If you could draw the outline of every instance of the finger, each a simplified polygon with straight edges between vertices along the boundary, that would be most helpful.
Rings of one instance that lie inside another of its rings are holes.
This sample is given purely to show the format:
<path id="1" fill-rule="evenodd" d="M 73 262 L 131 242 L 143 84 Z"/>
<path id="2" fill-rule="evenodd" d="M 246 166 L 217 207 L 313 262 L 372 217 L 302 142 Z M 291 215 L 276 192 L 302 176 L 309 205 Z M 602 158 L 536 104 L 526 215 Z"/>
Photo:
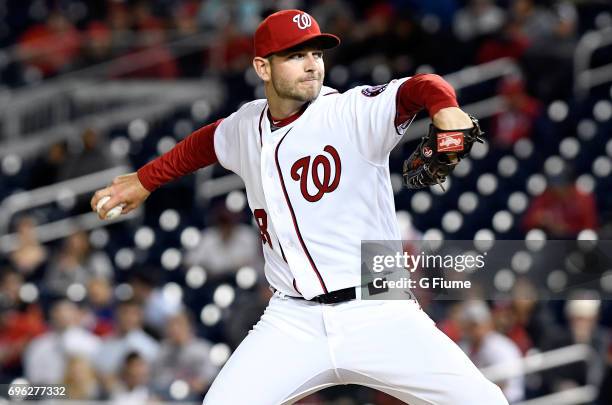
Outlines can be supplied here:
<path id="1" fill-rule="evenodd" d="M 100 199 L 106 196 L 110 196 L 111 192 L 110 188 L 106 187 L 108 188 L 101 189 L 95 192 L 90 202 L 92 210 L 93 212 L 97 211 L 97 205 Z"/>
<path id="2" fill-rule="evenodd" d="M 115 207 L 122 203 L 122 196 L 118 194 L 114 194 L 116 195 L 111 196 L 110 200 L 108 201 L 103 205 L 98 213 L 98 215 L 101 219 L 105 219 L 108 212 L 109 211 Z"/>
<path id="3" fill-rule="evenodd" d="M 134 204 L 130 204 L 126 206 L 125 206 L 122 211 L 122 215 L 128 214 L 136 208 L 136 205 Z"/>

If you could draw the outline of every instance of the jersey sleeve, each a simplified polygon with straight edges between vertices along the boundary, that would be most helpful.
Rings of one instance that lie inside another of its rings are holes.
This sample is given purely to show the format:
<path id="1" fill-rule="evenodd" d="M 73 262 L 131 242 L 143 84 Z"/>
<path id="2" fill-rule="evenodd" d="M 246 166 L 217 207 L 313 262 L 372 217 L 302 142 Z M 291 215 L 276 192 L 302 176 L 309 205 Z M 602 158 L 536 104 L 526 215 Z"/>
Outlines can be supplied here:
<path id="1" fill-rule="evenodd" d="M 241 140 L 239 135 L 241 131 L 241 121 L 238 115 L 242 110 L 241 109 L 223 120 L 217 128 L 215 133 L 214 142 L 214 146 L 219 163 L 225 168 L 239 175 L 241 174 L 241 166 L 240 149 Z"/>
<path id="2" fill-rule="evenodd" d="M 340 112 L 349 136 L 364 158 L 375 164 L 385 164 L 391 150 L 395 147 L 418 112 L 425 109 L 432 118 L 441 108 L 458 106 L 454 89 L 438 75 L 432 74 L 419 74 L 412 77 L 394 80 L 386 84 L 377 86 L 359 86 L 352 89 L 342 95 L 339 106 Z"/>
<path id="3" fill-rule="evenodd" d="M 168 152 L 146 164 L 136 172 L 141 183 L 147 190 L 151 192 L 163 185 L 182 176 L 193 172 L 203 167 L 216 163 L 218 160 L 215 152 L 214 141 L 216 131 L 222 120 L 219 120 L 214 123 L 205 126 L 197 130 L 192 133 Z"/>

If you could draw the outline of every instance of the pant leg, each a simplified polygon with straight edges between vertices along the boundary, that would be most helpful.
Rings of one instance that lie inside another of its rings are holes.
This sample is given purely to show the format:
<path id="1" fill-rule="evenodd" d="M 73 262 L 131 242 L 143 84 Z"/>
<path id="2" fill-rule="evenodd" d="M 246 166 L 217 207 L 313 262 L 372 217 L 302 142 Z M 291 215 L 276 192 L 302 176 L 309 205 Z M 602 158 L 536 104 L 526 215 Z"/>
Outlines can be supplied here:
<path id="1" fill-rule="evenodd" d="M 319 389 L 338 384 L 335 373 L 332 368 L 319 307 L 301 301 L 273 296 L 262 317 L 232 355 L 213 383 L 203 402 L 204 405 L 275 405 L 293 402 Z"/>
<path id="2" fill-rule="evenodd" d="M 438 329 L 426 313 L 413 301 L 388 301 L 381 304 L 366 302 L 347 307 L 338 312 L 336 320 L 342 324 L 342 336 L 334 350 L 338 367 L 343 381 L 368 386 L 385 392 L 412 405 L 508 405 L 499 387 L 486 379 L 457 345 Z"/>

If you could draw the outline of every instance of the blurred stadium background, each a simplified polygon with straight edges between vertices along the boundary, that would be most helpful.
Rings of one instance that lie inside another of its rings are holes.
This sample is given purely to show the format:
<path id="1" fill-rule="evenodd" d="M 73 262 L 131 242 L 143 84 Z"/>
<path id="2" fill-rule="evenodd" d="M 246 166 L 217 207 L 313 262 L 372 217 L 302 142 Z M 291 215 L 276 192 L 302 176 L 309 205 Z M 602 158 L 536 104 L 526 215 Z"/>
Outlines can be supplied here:
<path id="1" fill-rule="evenodd" d="M 612 5 L 609 0 L 398 0 L 378 1 L 154 0 L 148 1 L 0 0 L 0 383 L 67 384 L 69 399 L 136 404 L 153 400 L 199 403 L 217 372 L 262 312 L 270 295 L 263 273 L 259 233 L 253 225 L 240 179 L 218 167 L 207 168 L 164 187 L 149 198 L 144 208 L 111 222 L 100 222 L 87 204 L 93 191 L 108 184 L 114 176 L 131 171 L 172 147 L 196 128 L 229 114 L 246 101 L 263 97 L 263 89 L 251 68 L 253 30 L 264 16 L 281 8 L 301 8 L 314 15 L 324 30 L 340 35 L 343 45 L 326 54 L 327 84 L 342 91 L 359 84 L 376 84 L 421 72 L 439 73 L 455 86 L 463 108 L 480 118 L 490 141 L 460 165 L 446 187 L 414 192 L 401 187 L 400 167 L 428 126 L 425 113 L 417 119 L 391 158 L 396 205 L 406 239 L 443 237 L 449 239 L 612 239 Z M 612 404 L 612 350 L 606 330 L 612 325 L 612 304 L 587 290 L 576 301 L 544 301 L 522 297 L 482 302 L 423 302 L 424 308 L 450 337 L 461 344 L 480 368 L 501 385 L 513 404 Z M 392 398 L 359 386 L 326 389 L 299 403 L 360 404 L 398 404 Z M 544 285 L 535 286 L 519 279 L 531 262 L 527 252 L 509 262 L 504 279 L 508 290 L 561 289 L 568 276 L 563 268 L 553 272 Z M 612 272 L 602 275 L 602 290 L 612 291 Z M 495 367 L 512 358 L 521 360 L 520 367 Z M 280 359 L 270 359 L 282 367 L 297 367 Z"/>

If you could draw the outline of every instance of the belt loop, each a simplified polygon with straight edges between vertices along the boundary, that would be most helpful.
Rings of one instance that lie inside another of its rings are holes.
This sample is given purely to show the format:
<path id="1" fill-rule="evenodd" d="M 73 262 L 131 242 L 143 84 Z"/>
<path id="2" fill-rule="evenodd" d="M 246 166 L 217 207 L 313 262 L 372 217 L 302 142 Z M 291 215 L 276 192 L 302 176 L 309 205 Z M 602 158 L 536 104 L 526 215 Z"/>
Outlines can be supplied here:
<path id="1" fill-rule="evenodd" d="M 357 286 L 355 287 L 356 291 L 355 293 L 356 299 L 357 300 L 361 300 L 362 298 L 362 290 L 361 286 Z"/>
<path id="2" fill-rule="evenodd" d="M 273 295 L 275 295 L 280 298 L 284 300 L 287 299 L 287 295 L 271 286 L 269 288 L 273 293 Z"/>

